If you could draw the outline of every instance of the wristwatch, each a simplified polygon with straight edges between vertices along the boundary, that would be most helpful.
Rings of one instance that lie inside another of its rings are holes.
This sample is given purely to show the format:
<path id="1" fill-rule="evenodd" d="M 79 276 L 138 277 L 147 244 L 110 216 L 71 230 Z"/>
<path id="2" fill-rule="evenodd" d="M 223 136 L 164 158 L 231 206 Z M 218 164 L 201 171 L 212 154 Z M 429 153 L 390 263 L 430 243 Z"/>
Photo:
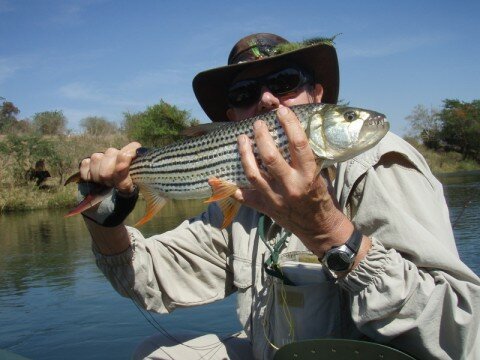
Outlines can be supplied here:
<path id="1" fill-rule="evenodd" d="M 361 232 L 356 229 L 354 229 L 353 233 L 346 242 L 346 243 L 340 246 L 336 246 L 327 251 L 324 256 L 322 260 L 323 265 L 329 270 L 335 273 L 338 272 L 343 272 L 348 270 L 352 267 L 356 257 L 361 245 L 363 236 Z"/>

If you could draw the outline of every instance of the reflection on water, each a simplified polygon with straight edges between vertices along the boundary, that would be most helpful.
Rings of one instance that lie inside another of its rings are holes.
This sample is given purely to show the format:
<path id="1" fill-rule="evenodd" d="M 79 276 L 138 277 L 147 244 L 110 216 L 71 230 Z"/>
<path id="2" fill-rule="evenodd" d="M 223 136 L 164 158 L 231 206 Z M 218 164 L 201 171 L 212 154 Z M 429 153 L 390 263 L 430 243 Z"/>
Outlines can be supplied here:
<path id="1" fill-rule="evenodd" d="M 126 359 L 140 340 L 156 331 L 129 300 L 121 297 L 114 291 L 95 266 L 90 248 L 89 236 L 80 217 L 63 219 L 64 211 L 49 211 L 9 214 L 0 216 L 0 307 L 0 347 L 36 359 L 62 359 L 66 358 L 79 359 L 100 359 L 111 358 Z M 452 221 L 458 218 L 454 231 L 462 260 L 479 275 L 480 271 L 480 249 L 478 237 L 480 226 L 480 172 L 460 175 L 440 176 L 450 208 Z M 178 310 L 168 316 L 155 315 L 154 322 L 172 332 L 188 329 L 208 332 L 227 333 L 239 329 L 234 310 L 234 296 L 223 301 L 201 308 Z M 146 236 L 173 228 L 183 220 L 200 212 L 205 206 L 199 201 L 170 202 L 156 218 L 141 229 Z M 138 205 L 130 219 L 132 223 L 143 216 L 144 207 Z"/>
<path id="2" fill-rule="evenodd" d="M 480 205 L 480 171 L 475 172 L 459 173 L 439 176 L 439 180 L 444 184 L 444 188 L 445 194 L 450 211 L 450 216 L 454 229 L 455 238 L 461 259 L 478 275 L 480 272 Z"/>

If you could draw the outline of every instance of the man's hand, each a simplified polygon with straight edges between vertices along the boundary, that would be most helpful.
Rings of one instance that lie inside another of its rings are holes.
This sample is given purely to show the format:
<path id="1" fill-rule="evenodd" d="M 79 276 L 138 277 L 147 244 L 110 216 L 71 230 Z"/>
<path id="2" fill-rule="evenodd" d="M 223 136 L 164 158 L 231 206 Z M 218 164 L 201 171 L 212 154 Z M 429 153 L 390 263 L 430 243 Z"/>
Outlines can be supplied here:
<path id="1" fill-rule="evenodd" d="M 238 190 L 234 197 L 245 205 L 252 207 L 274 219 L 278 224 L 294 233 L 308 248 L 318 256 L 322 257 L 325 251 L 334 246 L 343 244 L 353 232 L 353 225 L 348 219 L 337 207 L 323 178 L 317 173 L 316 162 L 305 133 L 295 114 L 288 107 L 280 107 L 277 112 L 278 118 L 289 140 L 289 149 L 291 156 L 291 164 L 287 163 L 278 150 L 264 122 L 258 120 L 254 125 L 254 135 L 260 157 L 268 172 L 267 174 L 259 168 L 253 153 L 252 146 L 247 136 L 243 135 L 238 138 L 238 143 L 243 167 L 248 179 L 253 186 L 253 190 Z"/>
<path id="2" fill-rule="evenodd" d="M 80 171 L 81 179 L 103 185 L 107 187 L 114 187 L 121 193 L 128 194 L 134 192 L 134 186 L 131 178 L 129 175 L 129 169 L 132 161 L 136 155 L 136 151 L 141 145 L 136 142 L 132 142 L 124 147 L 120 150 L 113 148 L 109 148 L 103 153 L 93 153 L 90 158 L 83 159 L 80 166 Z"/>
<path id="3" fill-rule="evenodd" d="M 112 148 L 110 148 L 103 153 L 96 153 L 81 162 L 80 169 L 81 178 L 85 181 L 90 181 L 108 187 L 114 187 L 122 194 L 131 194 L 134 190 L 134 186 L 132 180 L 129 175 L 129 169 L 132 161 L 136 155 L 136 151 L 141 145 L 133 141 L 120 150 Z M 128 233 L 124 225 L 120 225 L 106 228 L 84 217 L 87 227 L 98 250 L 105 255 L 113 255 L 121 253 L 130 247 L 130 241 Z"/>

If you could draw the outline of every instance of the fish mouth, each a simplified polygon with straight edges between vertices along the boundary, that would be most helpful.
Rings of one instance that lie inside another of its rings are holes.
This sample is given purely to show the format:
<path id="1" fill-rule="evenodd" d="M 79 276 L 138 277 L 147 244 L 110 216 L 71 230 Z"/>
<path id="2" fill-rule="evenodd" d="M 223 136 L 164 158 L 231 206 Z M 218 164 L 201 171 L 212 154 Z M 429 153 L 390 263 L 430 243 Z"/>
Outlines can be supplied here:
<path id="1" fill-rule="evenodd" d="M 374 127 L 381 127 L 387 125 L 388 127 L 388 121 L 386 118 L 386 116 L 380 113 L 374 113 L 365 121 L 364 126 L 365 127 L 373 126 Z"/>
<path id="2" fill-rule="evenodd" d="M 365 120 L 361 130 L 359 134 L 359 139 L 362 143 L 367 144 L 374 144 L 385 135 L 389 130 L 390 125 L 385 115 L 384 114 L 373 112 L 369 118 Z"/>

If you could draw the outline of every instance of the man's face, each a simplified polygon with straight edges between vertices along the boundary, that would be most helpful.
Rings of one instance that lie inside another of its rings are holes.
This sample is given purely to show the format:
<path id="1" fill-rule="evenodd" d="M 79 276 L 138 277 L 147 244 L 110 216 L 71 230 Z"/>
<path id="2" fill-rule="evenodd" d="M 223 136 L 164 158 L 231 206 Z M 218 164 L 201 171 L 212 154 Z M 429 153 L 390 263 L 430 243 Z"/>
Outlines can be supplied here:
<path id="1" fill-rule="evenodd" d="M 232 81 L 232 85 L 240 85 L 247 84 L 252 80 L 258 80 L 258 87 L 247 86 L 245 91 L 248 94 L 251 88 L 255 89 L 252 103 L 240 106 L 231 106 L 227 111 L 227 116 L 230 121 L 238 121 L 264 113 L 268 112 L 277 108 L 281 105 L 291 107 L 289 106 L 313 103 L 317 103 L 321 101 L 323 90 L 322 86 L 319 84 L 312 85 L 311 83 L 300 82 L 300 87 L 295 87 L 293 91 L 278 94 L 276 87 L 269 88 L 268 84 L 273 81 L 274 82 L 283 76 L 287 76 L 288 81 L 297 76 L 296 71 L 304 72 L 294 65 L 288 64 L 280 64 L 273 67 L 256 67 L 252 67 L 247 69 L 242 72 Z"/>

